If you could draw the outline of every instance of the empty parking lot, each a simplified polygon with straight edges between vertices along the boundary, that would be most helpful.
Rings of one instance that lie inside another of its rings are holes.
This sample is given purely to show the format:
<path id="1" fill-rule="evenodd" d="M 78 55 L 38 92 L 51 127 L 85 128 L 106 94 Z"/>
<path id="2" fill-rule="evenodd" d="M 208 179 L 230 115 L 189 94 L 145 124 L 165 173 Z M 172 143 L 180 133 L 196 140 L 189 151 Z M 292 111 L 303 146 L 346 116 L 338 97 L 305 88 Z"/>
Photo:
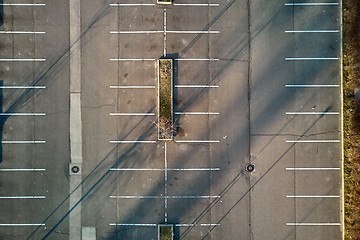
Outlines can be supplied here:
<path id="1" fill-rule="evenodd" d="M 3 160 L 1 168 L 3 204 L 15 196 L 28 196 L 23 201 L 34 201 L 32 212 L 23 210 L 28 216 L 8 221 L 18 205 L 3 205 L 10 212 L 1 220 L 0 233 L 10 239 L 18 239 L 16 233 L 20 228 L 25 239 L 80 239 L 85 226 L 95 229 L 97 239 L 156 239 L 158 224 L 174 224 L 176 239 L 278 239 L 341 238 L 341 177 L 340 26 L 340 3 L 271 1 L 265 4 L 260 1 L 174 1 L 173 5 L 159 6 L 152 0 L 142 1 L 105 1 L 88 4 L 81 2 L 80 34 L 81 46 L 81 80 L 82 158 L 80 178 L 69 177 L 68 165 L 70 161 L 68 128 L 69 84 L 69 75 L 68 49 L 53 51 L 50 42 L 54 42 L 46 30 L 36 29 L 47 33 L 33 33 L 32 57 L 47 59 L 41 62 L 32 60 L 29 65 L 32 72 L 10 70 L 2 86 L 12 85 L 13 78 L 23 82 L 14 85 L 43 87 L 43 91 L 26 92 L 27 98 L 18 90 L 21 102 L 15 112 L 20 114 L 30 107 L 31 116 L 11 116 L 4 126 L 13 126 L 10 121 L 27 121 L 17 123 L 33 135 L 21 136 L 26 130 L 18 130 L 12 135 L 3 133 Z M 177 133 L 173 141 L 159 141 L 157 137 L 157 62 L 158 58 L 171 58 L 174 62 L 174 117 Z M 47 17 L 65 29 L 53 33 L 66 38 L 69 29 L 61 17 L 68 11 L 68 6 L 56 6 L 66 12 L 53 13 L 51 4 L 46 1 L 45 6 L 28 6 L 30 23 L 37 21 L 35 16 L 43 11 L 50 11 Z M 11 150 L 5 140 L 22 140 L 35 141 L 25 149 Z M 3 88 L 3 113 L 7 100 L 9 106 L 17 100 Z M 244 167 L 251 162 L 256 165 L 253 173 L 245 172 Z M 11 183 L 9 174 L 21 174 L 19 182 Z M 10 168 L 26 168 L 28 173 L 11 173 Z M 4 52 L 4 58 L 15 58 L 14 53 L 26 51 Z M 33 214 L 42 204 L 46 206 L 41 214 Z M 35 191 L 16 193 L 17 187 Z M 46 38 L 48 48 L 43 49 L 39 47 Z M 11 162 L 6 154 L 15 154 Z M 10 76 L 23 72 L 23 77 Z M 28 167 L 16 162 L 29 162 Z M 11 37 L 19 36 L 10 32 Z"/>

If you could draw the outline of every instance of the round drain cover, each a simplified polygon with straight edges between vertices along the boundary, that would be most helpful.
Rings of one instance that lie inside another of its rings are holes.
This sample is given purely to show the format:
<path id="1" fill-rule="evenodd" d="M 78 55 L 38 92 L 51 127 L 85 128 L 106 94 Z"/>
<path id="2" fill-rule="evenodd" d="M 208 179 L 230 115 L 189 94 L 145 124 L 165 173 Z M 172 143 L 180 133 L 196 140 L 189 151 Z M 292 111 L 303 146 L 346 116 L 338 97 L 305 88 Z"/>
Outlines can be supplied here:
<path id="1" fill-rule="evenodd" d="M 78 166 L 73 166 L 71 169 L 72 172 L 74 173 L 78 173 L 80 169 Z"/>
<path id="2" fill-rule="evenodd" d="M 248 172 L 253 172 L 255 169 L 255 165 L 251 163 L 249 163 L 245 166 L 245 170 Z"/>

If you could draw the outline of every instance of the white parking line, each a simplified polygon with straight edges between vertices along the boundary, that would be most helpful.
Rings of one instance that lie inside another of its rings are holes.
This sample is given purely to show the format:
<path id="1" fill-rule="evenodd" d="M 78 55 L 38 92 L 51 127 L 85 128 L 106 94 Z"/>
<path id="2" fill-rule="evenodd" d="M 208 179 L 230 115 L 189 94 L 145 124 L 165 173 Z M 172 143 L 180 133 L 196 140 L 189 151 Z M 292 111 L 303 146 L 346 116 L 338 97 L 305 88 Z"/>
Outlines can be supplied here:
<path id="1" fill-rule="evenodd" d="M 219 115 L 219 112 L 176 112 L 173 114 L 178 115 Z"/>
<path id="2" fill-rule="evenodd" d="M 219 88 L 219 86 L 217 85 L 175 85 L 175 88 Z"/>
<path id="3" fill-rule="evenodd" d="M 171 30 L 169 31 L 169 30 L 165 32 L 167 33 L 182 34 L 219 34 L 219 31 L 194 31 L 188 30 L 188 31 L 186 30 L 172 31 Z"/>
<path id="4" fill-rule="evenodd" d="M 47 197 L 43 196 L 0 196 L 0 199 L 44 199 Z"/>
<path id="5" fill-rule="evenodd" d="M 292 88 L 320 88 L 335 87 L 339 87 L 339 85 L 335 84 L 288 84 L 284 86 L 287 86 L 285 87 Z"/>
<path id="6" fill-rule="evenodd" d="M 3 223 L 5 224 L 0 224 L 0 227 L 22 227 L 37 226 L 45 226 L 45 224 L 44 223 L 36 224 L 7 224 Z"/>
<path id="7" fill-rule="evenodd" d="M 133 141 L 129 140 L 131 141 L 125 140 L 121 141 L 113 140 L 114 141 L 110 141 L 110 143 L 121 144 L 125 144 L 130 143 L 128 144 L 135 143 L 155 143 L 158 141 L 147 141 L 143 140 L 145 141 L 137 140 Z"/>
<path id="8" fill-rule="evenodd" d="M 286 115 L 339 115 L 339 112 L 286 112 Z"/>
<path id="9" fill-rule="evenodd" d="M 298 167 L 294 168 L 288 167 L 290 168 L 286 168 L 286 170 L 291 171 L 320 171 L 335 170 L 340 170 L 340 168 L 330 168 L 324 167 L 312 168 Z"/>
<path id="10" fill-rule="evenodd" d="M 176 227 L 182 227 L 197 226 L 219 226 L 220 224 L 207 223 L 199 224 L 190 223 L 190 224 L 185 223 L 183 224 L 175 224 Z"/>
<path id="11" fill-rule="evenodd" d="M 145 30 L 141 30 L 137 31 L 110 31 L 110 34 L 149 34 L 164 33 L 164 31 L 162 31 L 152 30 L 154 31 L 148 30 L 149 31 Z"/>
<path id="12" fill-rule="evenodd" d="M 47 87 L 45 86 L 0 86 L 0 89 L 44 89 Z"/>
<path id="13" fill-rule="evenodd" d="M 164 203 L 165 208 L 164 219 L 165 223 L 167 223 L 167 212 L 168 202 L 167 198 L 168 194 L 167 181 L 168 183 L 167 162 L 167 144 L 165 141 L 164 148 L 164 169 L 165 167 L 164 174 L 164 192 L 165 196 Z"/>
<path id="14" fill-rule="evenodd" d="M 164 36 L 163 51 L 163 55 L 166 56 L 166 46 L 167 46 L 166 42 L 167 38 L 166 34 L 167 32 L 166 33 L 167 29 L 166 31 L 167 24 L 167 20 L 166 9 L 164 9 L 163 20 L 163 30 Z"/>
<path id="15" fill-rule="evenodd" d="M 110 196 L 110 198 L 119 199 L 165 199 L 163 198 L 172 199 L 205 199 L 216 198 L 220 198 L 220 196 L 213 196 L 209 195 L 205 196 L 197 195 L 179 196 L 138 196 L 134 195 L 132 196 L 128 195 L 130 196 Z"/>
<path id="16" fill-rule="evenodd" d="M 45 62 L 46 60 L 47 59 L 33 58 L 26 59 L 12 58 L 2 58 L 4 59 L 0 59 L 0 62 Z"/>
<path id="17" fill-rule="evenodd" d="M 139 59 L 133 58 L 135 59 L 126 59 L 112 58 L 114 59 L 110 59 L 110 61 L 155 61 L 155 59 Z"/>
<path id="18" fill-rule="evenodd" d="M 287 143 L 338 143 L 341 141 L 339 140 L 286 140 Z"/>
<path id="19" fill-rule="evenodd" d="M 319 57 L 315 57 L 311 58 L 307 57 L 300 58 L 302 57 L 289 57 L 284 59 L 287 61 L 297 61 L 312 60 L 336 60 L 340 59 L 336 57 L 331 57 L 333 58 L 329 57 L 327 58 Z"/>
<path id="20" fill-rule="evenodd" d="M 217 3 L 213 3 L 205 4 L 207 3 L 201 4 L 202 3 L 196 4 L 197 3 L 193 4 L 191 3 L 187 4 L 175 3 L 172 5 L 177 6 L 193 6 L 208 7 L 217 7 L 220 5 Z"/>
<path id="21" fill-rule="evenodd" d="M 340 223 L 288 223 L 285 225 L 290 226 L 340 226 Z"/>
<path id="22" fill-rule="evenodd" d="M 144 6 L 155 6 L 155 4 L 138 3 L 136 4 L 116 4 L 112 3 L 114 4 L 109 4 L 109 6 L 114 7 L 129 7 Z"/>
<path id="23" fill-rule="evenodd" d="M 113 226 L 132 226 L 149 227 L 157 227 L 158 225 L 159 224 L 147 223 L 111 223 L 108 225 Z M 218 226 L 222 224 L 206 223 L 197 224 L 191 223 L 181 223 L 179 224 L 173 224 L 177 227 L 182 227 L 197 226 L 201 226 L 205 227 L 212 226 Z"/>
<path id="24" fill-rule="evenodd" d="M 0 169 L 0 172 L 33 172 L 42 171 L 46 171 L 46 169 Z"/>
<path id="25" fill-rule="evenodd" d="M 154 113 L 110 113 L 110 116 L 153 116 L 156 114 Z"/>
<path id="26" fill-rule="evenodd" d="M 44 34 L 47 32 L 35 31 L 0 31 L 0 34 Z"/>
<path id="27" fill-rule="evenodd" d="M 211 58 L 197 58 L 199 59 L 193 58 L 178 58 L 180 59 L 176 59 L 174 60 L 181 61 L 218 61 L 221 59 Z"/>
<path id="28" fill-rule="evenodd" d="M 164 21 L 163 19 L 164 23 L 164 29 L 163 27 L 164 31 L 164 56 L 166 56 L 166 27 L 167 23 L 166 18 L 166 7 L 164 10 Z"/>
<path id="29" fill-rule="evenodd" d="M 47 142 L 45 141 L 40 141 L 40 140 L 38 141 L 34 140 L 36 141 L 30 140 L 5 140 L 0 142 L 3 144 L 44 144 Z"/>
<path id="30" fill-rule="evenodd" d="M 147 30 L 129 31 L 110 31 L 110 34 L 155 34 L 159 33 L 186 34 L 219 34 L 219 31 L 205 31 L 199 30 L 201 31 L 187 30 L 166 30 L 166 26 L 165 28 L 164 26 L 164 30 Z M 165 27 L 166 21 L 166 11 L 164 11 L 164 25 Z"/>
<path id="31" fill-rule="evenodd" d="M 178 143 L 218 143 L 221 141 L 217 140 L 179 140 L 174 142 Z"/>
<path id="32" fill-rule="evenodd" d="M 289 31 L 285 31 L 285 33 L 338 33 L 341 31 L 337 30 L 287 30 Z"/>
<path id="33" fill-rule="evenodd" d="M 132 85 L 134 86 L 117 86 L 113 85 L 109 87 L 112 89 L 155 89 L 155 86 L 139 86 L 141 85 L 136 86 Z"/>
<path id="34" fill-rule="evenodd" d="M 158 168 L 110 168 L 110 171 L 166 171 L 164 170 L 166 169 Z M 218 171 L 221 169 L 219 168 L 167 168 L 166 170 L 169 171 Z"/>
<path id="35" fill-rule="evenodd" d="M 340 196 L 336 195 L 288 195 L 285 197 L 290 198 L 340 198 Z"/>
<path id="36" fill-rule="evenodd" d="M 46 4 L 36 3 L 31 4 L 21 3 L 2 3 L 4 4 L 0 4 L 2 6 L 28 6 L 33 7 L 42 6 L 46 6 Z"/>
<path id="37" fill-rule="evenodd" d="M 335 2 L 331 2 L 325 3 L 325 2 L 323 3 L 285 3 L 285 6 L 328 6 L 337 5 L 339 4 Z"/>
<path id="38" fill-rule="evenodd" d="M 113 226 L 134 226 L 149 227 L 155 227 L 158 225 L 156 224 L 144 224 L 128 223 L 111 223 L 108 225 Z"/>
<path id="39" fill-rule="evenodd" d="M 44 116 L 47 114 L 45 113 L 0 113 L 0 116 Z"/>

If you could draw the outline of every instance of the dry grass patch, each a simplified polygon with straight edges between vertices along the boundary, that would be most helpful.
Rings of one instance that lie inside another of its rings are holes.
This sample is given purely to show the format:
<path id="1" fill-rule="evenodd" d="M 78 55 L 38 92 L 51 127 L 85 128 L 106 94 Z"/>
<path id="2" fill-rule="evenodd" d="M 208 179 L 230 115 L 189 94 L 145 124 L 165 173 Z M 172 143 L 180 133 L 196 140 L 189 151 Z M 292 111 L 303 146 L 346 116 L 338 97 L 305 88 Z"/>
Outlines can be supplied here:
<path id="1" fill-rule="evenodd" d="M 158 92 L 158 100 L 159 104 L 158 109 L 158 123 L 159 139 L 172 139 L 174 131 L 173 124 L 173 95 L 172 90 L 173 92 L 172 79 L 172 59 L 159 59 Z"/>
<path id="2" fill-rule="evenodd" d="M 359 150 L 360 138 L 360 97 L 355 94 L 356 89 L 360 89 L 360 0 L 343 0 L 343 32 L 344 36 L 343 43 L 343 73 L 344 81 L 343 86 L 344 108 L 343 112 L 344 122 L 344 167 L 345 189 L 345 239 L 360 240 L 360 154 Z"/>

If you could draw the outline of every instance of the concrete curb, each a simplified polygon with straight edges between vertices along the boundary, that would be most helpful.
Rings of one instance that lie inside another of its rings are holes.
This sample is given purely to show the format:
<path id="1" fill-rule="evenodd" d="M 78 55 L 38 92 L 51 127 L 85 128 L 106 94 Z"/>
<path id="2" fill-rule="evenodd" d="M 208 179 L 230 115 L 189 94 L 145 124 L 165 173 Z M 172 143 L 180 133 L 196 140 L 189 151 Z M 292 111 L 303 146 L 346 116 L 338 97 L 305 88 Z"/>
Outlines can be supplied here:
<path id="1" fill-rule="evenodd" d="M 345 183 L 344 178 L 344 132 L 343 125 L 344 127 L 343 114 L 344 109 L 343 88 L 343 17 L 342 10 L 343 12 L 342 0 L 339 1 L 340 7 L 339 5 L 340 17 L 340 102 L 341 100 L 340 107 L 341 111 L 340 117 L 341 147 L 341 194 L 340 192 L 341 198 L 341 206 L 340 213 L 341 217 L 340 222 L 341 222 L 342 240 L 346 239 L 345 238 L 345 192 L 344 188 Z"/>
<path id="2" fill-rule="evenodd" d="M 80 0 L 69 0 L 70 24 L 70 166 L 76 165 L 79 171 L 78 174 L 73 174 L 69 168 L 70 180 L 69 194 L 70 198 L 69 211 L 71 211 L 69 217 L 69 240 L 81 240 L 81 234 L 82 230 L 81 225 L 81 205 L 82 189 L 81 184 L 82 180 L 81 171 L 83 158 L 82 157 L 82 132 L 81 109 L 81 44 L 80 40 L 81 34 L 81 23 Z M 76 206 L 72 211 L 70 210 L 75 206 Z"/>

